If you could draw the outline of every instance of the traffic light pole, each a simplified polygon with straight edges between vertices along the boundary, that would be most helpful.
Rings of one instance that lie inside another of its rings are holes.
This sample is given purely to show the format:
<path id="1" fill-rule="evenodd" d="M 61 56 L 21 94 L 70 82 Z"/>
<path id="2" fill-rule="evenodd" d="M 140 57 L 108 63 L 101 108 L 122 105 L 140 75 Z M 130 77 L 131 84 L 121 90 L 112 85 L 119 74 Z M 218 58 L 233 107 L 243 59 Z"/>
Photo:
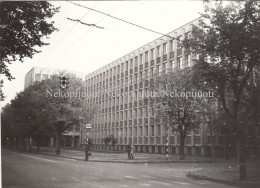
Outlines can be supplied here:
<path id="1" fill-rule="evenodd" d="M 89 153 L 89 149 L 88 136 L 87 138 L 85 148 L 85 161 L 88 161 Z"/>

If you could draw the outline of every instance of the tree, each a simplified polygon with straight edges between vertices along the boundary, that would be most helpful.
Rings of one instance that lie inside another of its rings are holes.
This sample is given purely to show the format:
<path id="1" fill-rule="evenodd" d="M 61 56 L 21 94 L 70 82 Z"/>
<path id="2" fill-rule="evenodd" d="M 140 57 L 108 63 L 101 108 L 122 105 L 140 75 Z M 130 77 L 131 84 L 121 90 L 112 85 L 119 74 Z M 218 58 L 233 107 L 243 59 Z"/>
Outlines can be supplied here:
<path id="1" fill-rule="evenodd" d="M 180 139 L 180 159 L 183 160 L 185 159 L 184 147 L 185 143 L 185 139 L 189 131 L 191 131 L 199 128 L 200 123 L 201 119 L 199 114 L 200 106 L 200 100 L 194 97 L 186 96 L 187 93 L 191 94 L 191 89 L 187 84 L 189 76 L 189 70 L 188 69 L 184 70 L 176 70 L 172 72 L 168 72 L 167 74 L 163 74 L 156 77 L 154 82 L 151 87 L 152 89 L 152 93 L 157 93 L 151 96 L 151 100 L 153 101 L 155 107 L 156 117 L 157 123 L 162 123 L 166 129 L 167 137 L 173 132 L 177 133 Z"/>
<path id="2" fill-rule="evenodd" d="M 110 137 L 105 137 L 103 140 L 106 146 L 106 149 L 108 144 L 109 144 L 113 145 L 112 146 L 114 150 L 114 147 L 117 142 L 113 135 L 108 136 Z"/>
<path id="3" fill-rule="evenodd" d="M 14 2 L 2 1 L 0 4 L 0 21 L 1 25 L 0 30 L 0 39 L 1 59 L 0 64 L 1 70 L 0 74 L 3 74 L 10 80 L 14 79 L 8 68 L 8 64 L 9 64 L 13 61 L 19 60 L 19 61 L 23 62 L 26 57 L 32 58 L 33 54 L 41 52 L 35 47 L 40 47 L 48 44 L 42 39 L 58 29 L 54 27 L 54 22 L 49 20 L 54 14 L 58 12 L 60 8 L 54 8 L 51 4 L 46 1 L 20 1 Z"/>
<path id="4" fill-rule="evenodd" d="M 59 75 L 55 75 L 50 79 L 43 81 L 45 84 L 44 90 L 41 92 L 48 93 L 47 99 L 44 100 L 50 105 L 49 113 L 56 117 L 55 118 L 54 122 L 56 137 L 56 154 L 60 154 L 60 139 L 63 133 L 70 130 L 73 125 L 80 127 L 80 126 L 85 124 L 90 123 L 96 112 L 96 107 L 92 107 L 85 105 L 84 101 L 86 96 L 84 87 L 84 83 L 81 79 L 77 78 L 72 74 L 68 74 L 62 73 Z M 69 79 L 69 85 L 64 89 L 60 90 L 59 87 L 60 79 L 59 79 L 62 75 Z M 60 97 L 55 97 L 55 92 L 61 93 Z"/>
<path id="5" fill-rule="evenodd" d="M 95 109 L 84 104 L 84 98 L 75 97 L 77 93 L 82 93 L 84 90 L 84 82 L 72 75 L 68 74 L 66 75 L 61 73 L 61 75 L 54 75 L 49 79 L 35 83 L 18 94 L 11 102 L 11 109 L 7 106 L 3 111 L 6 117 L 5 119 L 8 119 L 7 112 L 11 112 L 11 116 L 14 117 L 14 122 L 6 122 L 4 128 L 9 127 L 13 125 L 12 129 L 16 131 L 14 135 L 21 143 L 26 137 L 28 141 L 32 136 L 37 142 L 37 148 L 39 149 L 42 138 L 46 136 L 52 136 L 56 135 L 56 145 L 57 143 L 56 153 L 60 155 L 60 139 L 63 133 L 70 130 L 74 126 L 80 127 L 82 123 L 79 117 L 83 116 L 86 121 L 90 122 L 95 113 Z M 69 87 L 63 90 L 59 90 L 60 84 L 59 76 L 64 75 L 70 79 Z M 57 95 L 62 92 L 62 95 Z"/>
<path id="6" fill-rule="evenodd" d="M 238 115 L 243 111 L 242 104 L 248 97 L 245 92 L 246 86 L 249 82 L 255 68 L 259 66 L 260 56 L 260 40 L 259 36 L 260 30 L 260 3 L 255 1 L 253 2 L 232 2 L 224 6 L 222 2 L 216 2 L 214 7 L 205 6 L 205 11 L 202 15 L 202 20 L 199 27 L 194 26 L 190 36 L 183 43 L 187 53 L 195 53 L 200 57 L 195 60 L 193 68 L 194 73 L 193 78 L 193 83 L 198 83 L 205 88 L 210 88 L 215 92 L 215 96 L 220 101 L 221 105 L 230 121 L 232 131 L 236 133 L 236 139 L 238 148 L 240 179 L 247 179 L 246 162 L 245 139 L 246 128 L 245 124 L 241 123 L 241 117 Z"/>

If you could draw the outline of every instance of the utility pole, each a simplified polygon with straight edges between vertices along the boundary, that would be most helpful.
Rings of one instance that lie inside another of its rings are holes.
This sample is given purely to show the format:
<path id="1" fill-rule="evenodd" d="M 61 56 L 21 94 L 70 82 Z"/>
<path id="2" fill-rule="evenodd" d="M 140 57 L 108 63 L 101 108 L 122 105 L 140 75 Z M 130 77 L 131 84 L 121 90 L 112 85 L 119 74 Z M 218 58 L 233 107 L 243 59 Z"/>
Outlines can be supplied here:
<path id="1" fill-rule="evenodd" d="M 86 136 L 85 151 L 85 161 L 88 161 L 88 159 L 91 154 L 89 151 L 90 147 L 89 149 L 89 142 L 88 138 L 89 132 L 91 128 L 91 125 L 90 124 L 86 124 L 85 129 L 87 133 L 86 132 Z"/>

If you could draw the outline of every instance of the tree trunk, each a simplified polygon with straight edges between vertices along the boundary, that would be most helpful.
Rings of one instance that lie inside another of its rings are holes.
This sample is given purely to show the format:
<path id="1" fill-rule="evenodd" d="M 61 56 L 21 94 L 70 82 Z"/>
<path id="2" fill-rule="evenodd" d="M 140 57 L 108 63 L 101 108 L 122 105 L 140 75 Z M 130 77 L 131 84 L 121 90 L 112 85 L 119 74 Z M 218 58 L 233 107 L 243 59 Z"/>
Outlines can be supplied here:
<path id="1" fill-rule="evenodd" d="M 180 138 L 180 160 L 184 160 L 185 159 L 184 146 L 185 140 L 185 136 L 181 135 Z"/>
<path id="2" fill-rule="evenodd" d="M 243 132 L 241 132 L 238 136 L 238 162 L 240 175 L 240 179 L 242 180 L 246 180 L 247 178 L 246 160 L 246 151 L 245 144 L 244 140 L 245 136 Z"/>
<path id="3" fill-rule="evenodd" d="M 28 139 L 27 142 L 28 140 L 28 145 L 30 150 L 32 150 L 30 137 L 26 138 Z"/>
<path id="4" fill-rule="evenodd" d="M 56 154 L 59 155 L 60 155 L 60 134 L 58 133 L 56 133 Z"/>
<path id="5" fill-rule="evenodd" d="M 214 143 L 213 139 L 216 139 L 214 138 L 213 137 L 212 123 L 211 114 L 209 114 L 210 121 L 209 124 L 210 132 L 210 136 L 211 140 L 210 147 L 211 153 L 210 151 L 211 155 L 211 159 L 214 159 L 215 157 L 214 147 Z"/>
<path id="6" fill-rule="evenodd" d="M 40 146 L 41 136 L 42 135 L 38 134 L 37 139 L 37 151 L 41 150 L 40 149 Z"/>

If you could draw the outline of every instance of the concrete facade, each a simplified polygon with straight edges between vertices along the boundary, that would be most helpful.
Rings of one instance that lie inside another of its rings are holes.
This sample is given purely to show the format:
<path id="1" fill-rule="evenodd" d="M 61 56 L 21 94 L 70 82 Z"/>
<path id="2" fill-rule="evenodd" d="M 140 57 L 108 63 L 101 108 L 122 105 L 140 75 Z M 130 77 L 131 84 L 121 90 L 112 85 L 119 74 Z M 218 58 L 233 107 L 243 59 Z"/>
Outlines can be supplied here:
<path id="1" fill-rule="evenodd" d="M 149 83 L 153 82 L 154 76 L 158 74 L 166 73 L 171 70 L 180 69 L 192 66 L 192 60 L 197 54 L 191 54 L 191 56 L 185 56 L 185 49 L 179 45 L 179 41 L 185 38 L 191 30 L 194 25 L 199 25 L 199 19 L 196 19 L 161 37 L 137 49 L 109 64 L 86 76 L 86 92 L 88 97 L 85 103 L 91 106 L 98 106 L 99 110 L 91 123 L 92 129 L 89 136 L 93 141 L 94 149 L 103 149 L 105 146 L 103 139 L 112 135 L 116 138 L 117 142 L 116 147 L 108 146 L 108 148 L 118 150 L 126 150 L 126 145 L 133 142 L 138 152 L 165 153 L 166 143 L 167 143 L 166 136 L 165 126 L 155 121 L 153 105 L 149 99 L 140 97 L 143 95 L 135 95 L 138 97 L 132 97 L 129 93 L 137 93 L 142 94 L 149 89 Z M 185 152 L 187 155 L 200 156 L 209 156 L 211 143 L 209 133 L 208 122 L 204 122 L 200 124 L 200 129 L 196 131 L 190 131 L 186 138 L 185 147 Z M 213 136 L 214 150 L 217 157 L 223 156 L 226 151 L 225 138 L 214 133 Z M 179 154 L 179 135 L 170 135 L 169 144 L 169 154 Z M 236 150 L 233 144 L 230 150 L 235 155 Z M 260 134 L 255 131 L 257 135 L 253 138 L 259 139 Z"/>

